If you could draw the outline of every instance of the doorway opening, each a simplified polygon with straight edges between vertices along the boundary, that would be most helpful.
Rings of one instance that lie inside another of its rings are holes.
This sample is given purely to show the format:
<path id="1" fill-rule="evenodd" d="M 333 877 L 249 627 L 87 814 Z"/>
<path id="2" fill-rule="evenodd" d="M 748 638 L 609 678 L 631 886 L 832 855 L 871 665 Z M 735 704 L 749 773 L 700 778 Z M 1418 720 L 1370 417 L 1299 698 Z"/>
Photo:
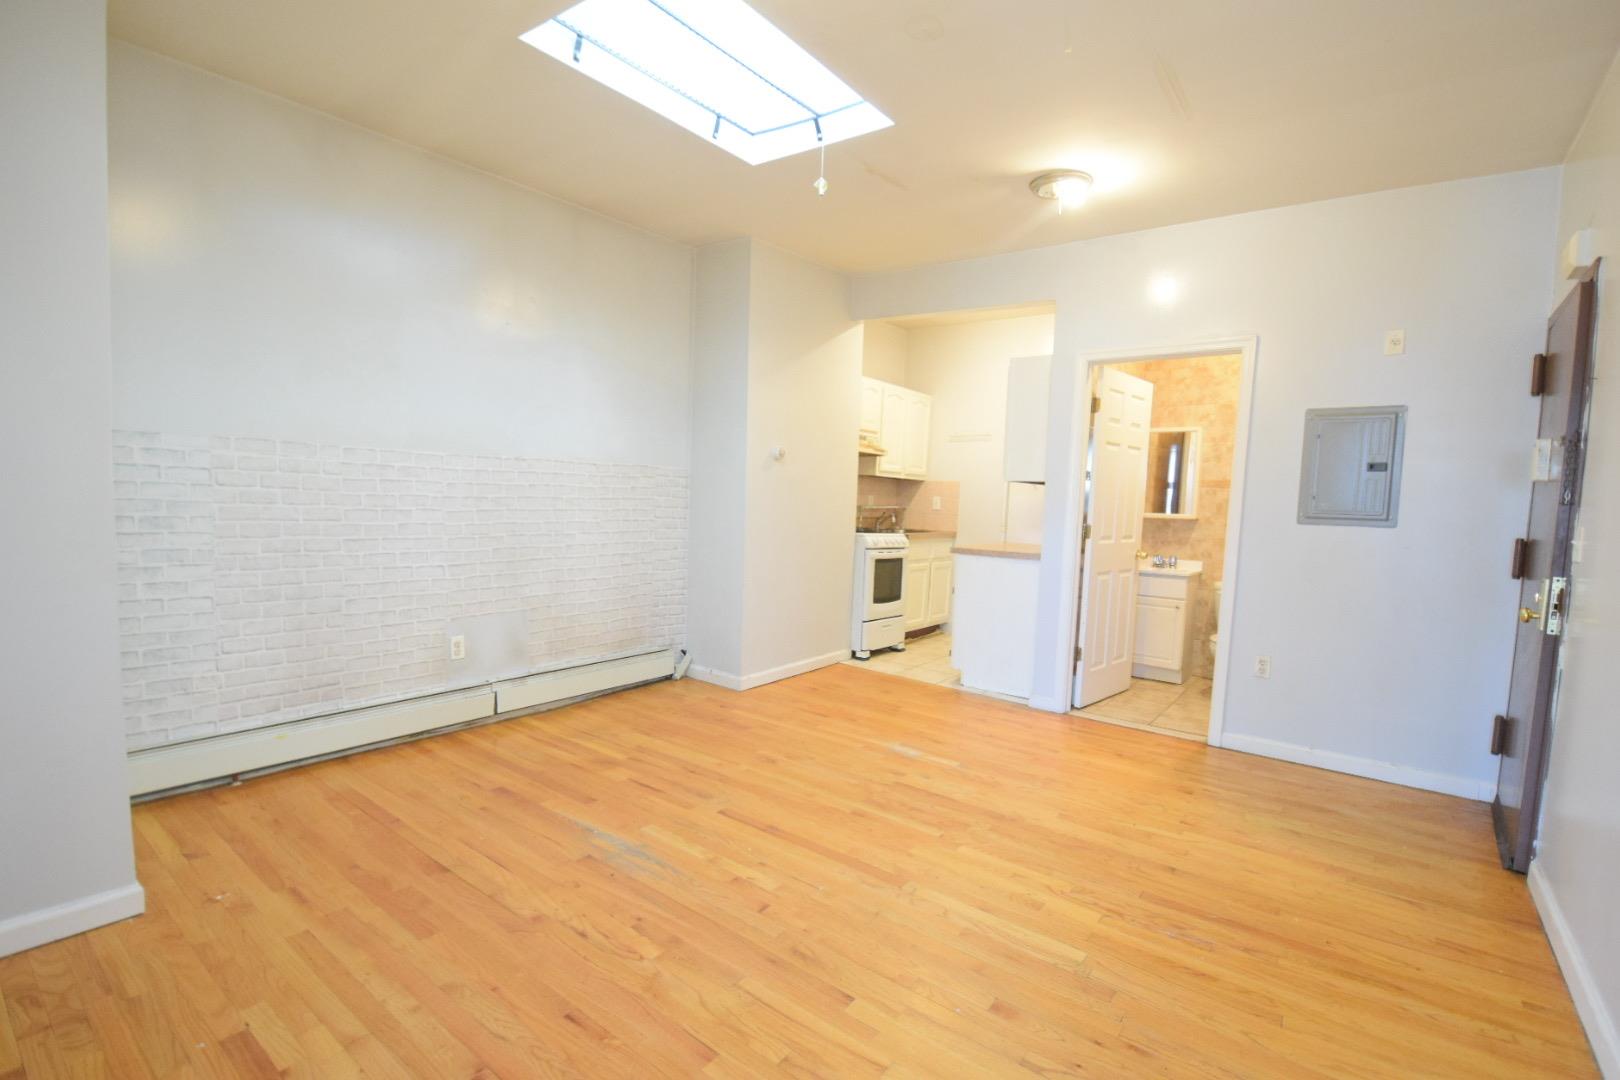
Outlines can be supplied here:
<path id="1" fill-rule="evenodd" d="M 1234 589 L 1228 588 L 1236 563 L 1253 344 L 1244 342 L 1093 358 L 1088 368 L 1091 408 L 1083 478 L 1081 564 L 1072 706 L 1075 714 L 1106 722 L 1219 745 Z"/>

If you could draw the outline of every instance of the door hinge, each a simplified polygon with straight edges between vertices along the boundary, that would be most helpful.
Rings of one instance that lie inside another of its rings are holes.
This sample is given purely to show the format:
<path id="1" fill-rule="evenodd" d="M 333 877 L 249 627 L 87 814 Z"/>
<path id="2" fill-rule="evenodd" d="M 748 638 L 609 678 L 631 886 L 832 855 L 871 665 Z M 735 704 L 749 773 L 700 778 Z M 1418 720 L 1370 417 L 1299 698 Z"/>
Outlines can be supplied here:
<path id="1" fill-rule="evenodd" d="M 1498 715 L 1494 717 L 1490 746 L 1490 754 L 1501 757 L 1506 751 L 1512 722 L 1506 716 Z"/>
<path id="2" fill-rule="evenodd" d="M 1091 413 L 1095 414 L 1099 412 L 1102 404 L 1100 396 L 1094 395 L 1091 400 Z"/>
<path id="3" fill-rule="evenodd" d="M 1083 543 L 1090 540 L 1092 533 L 1092 526 L 1088 523 L 1082 525 L 1081 538 Z"/>
<path id="4" fill-rule="evenodd" d="M 1530 396 L 1540 396 L 1544 393 L 1548 360 L 1547 354 L 1542 353 L 1536 353 L 1533 359 L 1530 383 Z"/>
<path id="5" fill-rule="evenodd" d="M 1560 636 L 1564 620 L 1568 583 L 1567 577 L 1554 577 L 1550 579 L 1546 602 L 1545 633 L 1551 636 Z"/>
<path id="6" fill-rule="evenodd" d="M 1076 645 L 1074 652 L 1074 659 L 1077 664 L 1081 661 L 1083 652 L 1082 646 Z"/>
<path id="7" fill-rule="evenodd" d="M 1522 580 L 1525 573 L 1529 542 L 1523 538 L 1514 538 L 1510 569 L 1510 579 L 1515 580 Z"/>

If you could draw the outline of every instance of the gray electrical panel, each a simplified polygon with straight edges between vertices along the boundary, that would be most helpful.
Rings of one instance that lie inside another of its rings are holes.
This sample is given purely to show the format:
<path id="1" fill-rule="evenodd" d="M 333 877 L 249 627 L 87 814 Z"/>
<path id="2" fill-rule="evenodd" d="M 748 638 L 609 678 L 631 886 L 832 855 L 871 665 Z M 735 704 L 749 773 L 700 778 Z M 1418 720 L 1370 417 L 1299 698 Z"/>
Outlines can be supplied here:
<path id="1" fill-rule="evenodd" d="M 1406 413 L 1406 406 L 1315 409 L 1306 412 L 1300 486 L 1298 521 L 1302 524 L 1384 527 L 1395 527 L 1397 519 Z"/>

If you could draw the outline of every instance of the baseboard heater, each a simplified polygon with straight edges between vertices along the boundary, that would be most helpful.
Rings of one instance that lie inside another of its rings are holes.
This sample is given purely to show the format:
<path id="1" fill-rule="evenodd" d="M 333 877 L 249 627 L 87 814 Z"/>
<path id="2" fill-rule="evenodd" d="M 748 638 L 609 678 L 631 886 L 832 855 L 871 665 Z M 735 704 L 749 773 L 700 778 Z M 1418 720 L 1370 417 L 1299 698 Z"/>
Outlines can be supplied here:
<path id="1" fill-rule="evenodd" d="M 375 706 L 364 707 L 264 728 L 138 751 L 127 756 L 131 797 L 138 798 L 204 785 L 487 720 L 509 718 L 576 699 L 669 677 L 674 671 L 673 651 L 666 649 Z"/>

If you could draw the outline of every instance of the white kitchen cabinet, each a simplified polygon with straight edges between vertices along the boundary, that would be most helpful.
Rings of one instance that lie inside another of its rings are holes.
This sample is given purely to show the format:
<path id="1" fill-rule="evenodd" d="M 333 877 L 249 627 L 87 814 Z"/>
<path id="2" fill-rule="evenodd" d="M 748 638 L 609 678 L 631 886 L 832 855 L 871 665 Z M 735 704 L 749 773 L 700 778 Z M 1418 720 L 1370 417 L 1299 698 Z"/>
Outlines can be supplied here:
<path id="1" fill-rule="evenodd" d="M 929 535 L 913 538 L 906 555 L 906 594 L 905 599 L 906 629 L 910 631 L 945 624 L 951 618 L 954 566 L 951 550 L 955 538 L 947 535 Z"/>
<path id="2" fill-rule="evenodd" d="M 861 390 L 860 434 L 871 436 L 874 440 L 878 439 L 882 432 L 883 396 L 883 383 L 878 380 L 863 376 Z"/>
<path id="3" fill-rule="evenodd" d="M 1013 358 L 1009 361 L 1004 444 L 1004 479 L 1010 482 L 1045 483 L 1048 410 L 1051 356 Z"/>
<path id="4" fill-rule="evenodd" d="M 904 596 L 905 630 L 910 631 L 920 629 L 927 625 L 927 616 L 931 568 L 929 559 L 916 559 L 908 550 L 906 561 Z"/>
<path id="5" fill-rule="evenodd" d="M 943 555 L 937 555 L 930 560 L 928 599 L 925 625 L 936 626 L 950 621 L 953 571 L 953 559 L 946 545 Z"/>
<path id="6" fill-rule="evenodd" d="M 902 466 L 905 479 L 926 479 L 929 450 L 931 403 L 929 396 L 915 391 L 908 391 L 906 403 L 907 416 L 905 432 L 905 454 Z"/>
<path id="7" fill-rule="evenodd" d="M 931 397 L 909 388 L 867 378 L 862 381 L 862 430 L 866 435 L 876 431 L 876 440 L 886 452 L 880 457 L 861 460 L 861 472 L 870 475 L 919 480 L 926 479 L 931 419 Z M 869 413 L 875 407 L 879 413 L 875 419 Z"/>
<path id="8" fill-rule="evenodd" d="M 883 384 L 880 444 L 886 452 L 877 459 L 876 472 L 878 476 L 901 477 L 905 476 L 905 460 L 908 443 L 906 437 L 908 390 L 892 384 Z"/>
<path id="9" fill-rule="evenodd" d="M 1132 673 L 1134 677 L 1180 684 L 1184 682 L 1193 646 L 1191 616 L 1192 589 L 1199 573 L 1195 570 L 1139 568 Z"/>

